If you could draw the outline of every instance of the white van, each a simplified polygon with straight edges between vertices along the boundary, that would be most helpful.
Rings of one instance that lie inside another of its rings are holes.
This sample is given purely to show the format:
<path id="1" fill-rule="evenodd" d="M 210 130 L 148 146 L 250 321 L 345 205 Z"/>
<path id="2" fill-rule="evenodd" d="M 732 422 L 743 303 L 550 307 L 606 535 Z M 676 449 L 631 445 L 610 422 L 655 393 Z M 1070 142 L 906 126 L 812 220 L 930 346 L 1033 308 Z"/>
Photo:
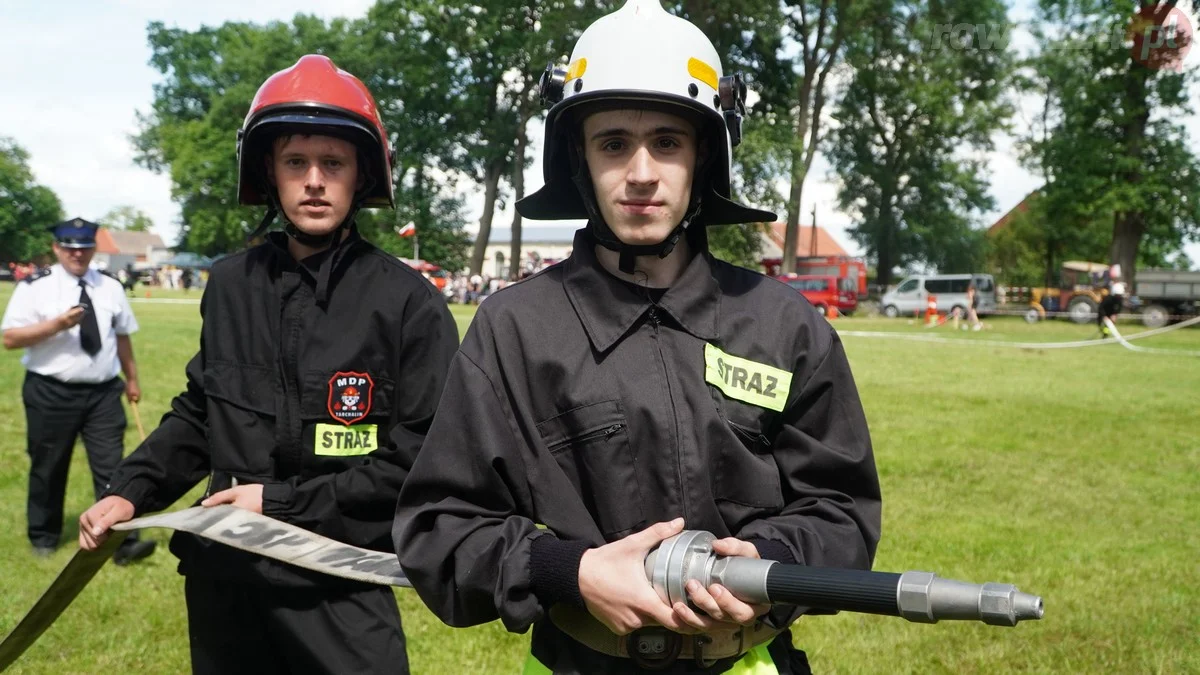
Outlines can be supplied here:
<path id="1" fill-rule="evenodd" d="M 987 274 L 946 274 L 942 275 L 914 275 L 905 279 L 894 289 L 883 296 L 881 303 L 883 313 L 890 318 L 918 312 L 923 315 L 926 310 L 928 295 L 936 295 L 937 307 L 940 312 L 949 312 L 956 308 L 961 309 L 961 316 L 965 317 L 968 306 L 967 288 L 974 281 L 979 301 L 977 311 L 981 316 L 995 311 L 997 305 L 994 278 Z"/>

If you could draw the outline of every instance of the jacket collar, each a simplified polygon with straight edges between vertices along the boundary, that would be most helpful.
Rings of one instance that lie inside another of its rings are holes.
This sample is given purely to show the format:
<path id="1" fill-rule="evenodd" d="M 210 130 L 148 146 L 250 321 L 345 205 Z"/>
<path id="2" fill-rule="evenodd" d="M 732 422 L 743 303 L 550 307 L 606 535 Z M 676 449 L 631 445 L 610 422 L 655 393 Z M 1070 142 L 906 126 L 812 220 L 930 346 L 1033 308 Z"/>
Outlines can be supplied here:
<path id="1" fill-rule="evenodd" d="M 332 276 L 356 257 L 356 249 L 359 243 L 364 241 L 356 226 L 351 226 L 350 232 L 337 248 L 332 247 L 318 252 L 299 261 L 293 259 L 288 249 L 289 236 L 281 231 L 268 232 L 265 238 L 280 268 L 285 271 L 298 272 L 311 283 L 315 284 L 319 281 L 323 268 L 328 268 L 327 272 L 331 277 L 329 281 L 333 281 Z M 333 256 L 333 260 L 326 260 Z"/>
<path id="2" fill-rule="evenodd" d="M 564 285 L 566 293 L 595 349 L 605 353 L 624 336 L 655 303 L 646 296 L 611 274 L 599 262 L 594 253 L 595 242 L 585 228 L 576 232 L 571 255 L 564 264 Z M 705 249 L 697 252 L 680 277 L 667 291 L 656 306 L 664 311 L 688 333 L 702 340 L 716 340 L 719 336 L 718 326 L 720 289 L 713 275 L 710 255 Z"/>
<path id="3" fill-rule="evenodd" d="M 59 263 L 55 263 L 51 268 L 50 274 L 60 279 L 64 285 L 71 287 L 77 287 L 81 278 L 90 288 L 95 288 L 99 286 L 101 282 L 102 273 L 96 268 L 89 267 L 82 277 L 77 277 L 69 272 Z"/>

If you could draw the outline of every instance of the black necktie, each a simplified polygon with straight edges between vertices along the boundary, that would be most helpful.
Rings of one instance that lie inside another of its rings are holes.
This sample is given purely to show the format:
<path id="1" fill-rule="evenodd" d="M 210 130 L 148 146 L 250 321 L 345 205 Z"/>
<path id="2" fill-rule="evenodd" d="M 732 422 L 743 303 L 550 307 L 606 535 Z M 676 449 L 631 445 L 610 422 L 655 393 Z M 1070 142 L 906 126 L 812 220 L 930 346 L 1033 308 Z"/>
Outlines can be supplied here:
<path id="1" fill-rule="evenodd" d="M 101 338 L 95 312 L 89 295 L 84 280 L 80 278 L 79 283 L 81 289 L 79 304 L 83 306 L 85 311 L 83 318 L 80 323 L 80 341 L 82 349 L 91 356 L 95 356 L 99 352 L 101 345 Z"/>

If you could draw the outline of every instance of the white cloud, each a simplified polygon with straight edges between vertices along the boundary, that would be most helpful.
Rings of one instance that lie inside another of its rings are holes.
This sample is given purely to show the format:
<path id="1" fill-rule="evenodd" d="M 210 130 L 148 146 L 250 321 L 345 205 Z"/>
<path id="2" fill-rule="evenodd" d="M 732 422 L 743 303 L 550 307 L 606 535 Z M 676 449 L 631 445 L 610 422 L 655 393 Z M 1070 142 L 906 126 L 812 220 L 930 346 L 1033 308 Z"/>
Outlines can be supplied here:
<path id="1" fill-rule="evenodd" d="M 103 3 L 73 0 L 53 3 L 10 3 L 0 4 L 0 24 L 5 30 L 5 39 L 0 42 L 0 63 L 12 64 L 0 79 L 0 133 L 15 138 L 31 155 L 30 163 L 38 181 L 52 188 L 63 201 L 67 215 L 97 219 L 114 206 L 130 204 L 150 214 L 163 238 L 172 244 L 177 237 L 178 208 L 171 200 L 169 179 L 136 166 L 129 136 L 137 131 L 136 112 L 148 110 L 159 75 L 148 63 L 151 55 L 145 28 L 152 20 L 191 30 L 228 21 L 288 20 L 297 13 L 297 3 L 274 0 L 247 3 L 225 0 L 198 3 L 189 1 L 127 0 Z M 372 3 L 368 0 L 323 0 L 305 3 L 303 12 L 324 17 L 363 15 Z"/>

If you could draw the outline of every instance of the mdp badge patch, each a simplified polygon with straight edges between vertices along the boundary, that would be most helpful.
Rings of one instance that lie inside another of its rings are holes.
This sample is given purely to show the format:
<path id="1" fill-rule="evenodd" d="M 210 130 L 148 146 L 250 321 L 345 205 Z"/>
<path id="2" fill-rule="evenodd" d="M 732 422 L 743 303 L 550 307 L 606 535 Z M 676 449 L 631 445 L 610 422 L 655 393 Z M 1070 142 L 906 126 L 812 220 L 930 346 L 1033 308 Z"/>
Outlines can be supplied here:
<path id="1" fill-rule="evenodd" d="M 373 382 L 369 374 L 353 372 L 336 372 L 329 381 L 328 410 L 333 419 L 345 425 L 349 426 L 366 417 L 370 410 L 372 402 Z"/>

